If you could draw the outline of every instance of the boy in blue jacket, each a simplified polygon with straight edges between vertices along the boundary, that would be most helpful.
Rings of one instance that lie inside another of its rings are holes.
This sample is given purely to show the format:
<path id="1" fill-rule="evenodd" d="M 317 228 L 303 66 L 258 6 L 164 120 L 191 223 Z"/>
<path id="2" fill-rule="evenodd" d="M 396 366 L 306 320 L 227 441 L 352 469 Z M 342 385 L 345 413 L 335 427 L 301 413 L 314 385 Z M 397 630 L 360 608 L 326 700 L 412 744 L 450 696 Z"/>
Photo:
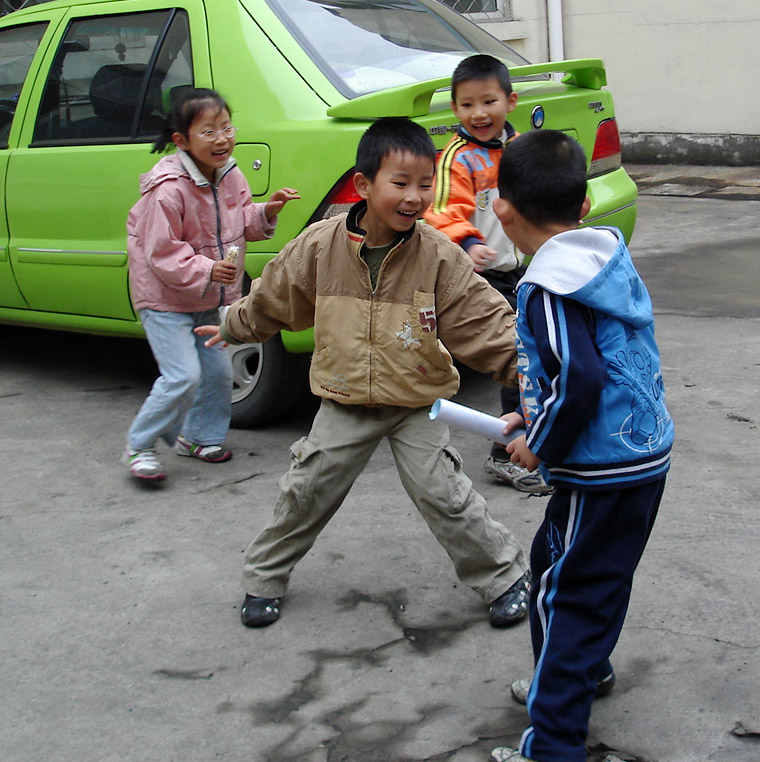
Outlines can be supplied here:
<path id="1" fill-rule="evenodd" d="M 588 213 L 586 158 L 580 144 L 559 131 L 533 131 L 517 137 L 505 149 L 499 168 L 499 196 L 493 208 L 510 239 L 533 260 L 518 285 L 517 340 L 521 409 L 505 416 L 505 432 L 524 427 L 525 433 L 506 446 L 513 462 L 531 470 L 538 467 L 554 491 L 532 545 L 530 563 L 533 579 L 529 610 L 535 669 L 532 680 L 517 680 L 512 687 L 512 697 L 527 704 L 531 724 L 523 734 L 519 751 L 502 747 L 492 751 L 493 762 L 585 762 L 589 713 L 594 696 L 610 691 L 615 679 L 609 658 L 621 632 L 630 597 L 633 575 L 653 526 L 663 491 L 673 438 L 673 424 L 666 407 L 650 297 L 634 267 L 620 231 L 614 228 L 578 228 L 578 220 Z"/>

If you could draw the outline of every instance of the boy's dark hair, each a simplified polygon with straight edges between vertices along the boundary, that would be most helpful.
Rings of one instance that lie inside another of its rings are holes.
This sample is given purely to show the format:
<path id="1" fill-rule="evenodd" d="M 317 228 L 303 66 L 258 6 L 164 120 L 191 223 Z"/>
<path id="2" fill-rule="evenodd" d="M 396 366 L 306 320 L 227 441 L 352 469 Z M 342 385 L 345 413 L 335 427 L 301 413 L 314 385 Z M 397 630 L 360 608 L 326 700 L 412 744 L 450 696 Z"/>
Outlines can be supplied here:
<path id="1" fill-rule="evenodd" d="M 430 137 L 422 126 L 404 117 L 385 117 L 377 120 L 365 131 L 358 144 L 355 169 L 366 177 L 370 182 L 374 180 L 384 158 L 394 151 L 407 152 L 416 156 L 430 159 L 434 168 L 436 160 L 436 149 Z"/>
<path id="2" fill-rule="evenodd" d="M 451 87 L 451 98 L 455 103 L 457 86 L 466 81 L 481 81 L 496 78 L 501 88 L 508 97 L 512 92 L 511 80 L 507 66 L 503 62 L 488 54 L 480 54 L 466 57 L 457 65 L 452 76 Z"/>
<path id="3" fill-rule="evenodd" d="M 227 103 L 217 91 L 205 88 L 183 87 L 172 89 L 170 96 L 170 113 L 167 118 L 163 131 L 155 141 L 152 148 L 151 153 L 159 153 L 163 152 L 173 145 L 171 136 L 176 131 L 186 136 L 191 125 L 198 115 L 207 109 L 227 110 L 231 115 L 231 111 Z"/>
<path id="4" fill-rule="evenodd" d="M 548 130 L 537 130 L 522 134 L 510 141 L 505 148 L 500 162 L 498 181 L 499 195 L 510 202 L 518 212 L 530 222 L 539 226 L 555 223 L 573 224 L 579 221 L 582 206 L 586 197 L 587 183 L 586 157 L 583 149 L 577 141 L 560 131 Z"/>

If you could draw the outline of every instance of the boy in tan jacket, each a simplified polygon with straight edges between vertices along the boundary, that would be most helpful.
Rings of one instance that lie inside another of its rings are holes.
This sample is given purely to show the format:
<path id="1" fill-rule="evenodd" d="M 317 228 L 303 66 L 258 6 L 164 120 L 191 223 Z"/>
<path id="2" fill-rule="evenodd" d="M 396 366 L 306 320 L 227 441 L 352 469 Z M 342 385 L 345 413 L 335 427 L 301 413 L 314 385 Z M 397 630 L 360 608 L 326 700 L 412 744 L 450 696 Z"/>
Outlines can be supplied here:
<path id="1" fill-rule="evenodd" d="M 244 569 L 245 599 L 240 613 L 244 625 L 254 628 L 276 622 L 292 570 L 339 507 L 381 440 L 387 436 L 403 486 L 435 536 L 451 558 L 459 578 L 490 604 L 489 622 L 497 628 L 512 625 L 526 616 L 529 585 L 525 555 L 512 533 L 489 516 L 484 500 L 463 472 L 460 454 L 449 444 L 448 426 L 427 417 L 434 400 L 455 395 L 460 380 L 451 356 L 505 384 L 515 379 L 514 313 L 506 301 L 475 272 L 471 259 L 447 236 L 417 221 L 432 201 L 436 151 L 424 128 L 405 118 L 387 118 L 376 121 L 364 134 L 358 146 L 354 184 L 362 200 L 343 215 L 311 225 L 269 262 L 247 296 L 230 306 L 223 326 L 204 326 L 195 331 L 211 337 L 206 344 L 262 342 L 282 329 L 297 331 L 314 326 L 315 346 L 310 373 L 311 390 L 322 400 L 309 435 L 291 445 L 291 467 L 280 481 L 281 492 L 272 520 L 253 540 L 246 553 Z"/>

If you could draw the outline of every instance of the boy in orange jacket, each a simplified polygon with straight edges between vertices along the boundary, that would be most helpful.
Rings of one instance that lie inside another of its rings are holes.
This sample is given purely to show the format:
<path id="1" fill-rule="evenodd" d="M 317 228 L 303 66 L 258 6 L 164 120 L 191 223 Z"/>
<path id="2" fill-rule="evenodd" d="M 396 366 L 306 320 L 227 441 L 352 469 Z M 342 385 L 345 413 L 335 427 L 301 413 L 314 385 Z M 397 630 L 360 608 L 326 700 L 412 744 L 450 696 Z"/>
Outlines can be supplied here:
<path id="1" fill-rule="evenodd" d="M 515 288 L 525 269 L 522 265 L 522 255 L 505 234 L 492 208 L 493 200 L 498 197 L 498 168 L 503 148 L 517 134 L 506 117 L 516 106 L 518 96 L 512 89 L 508 68 L 500 61 L 488 54 L 469 56 L 457 66 L 452 77 L 452 108 L 461 124 L 457 133 L 445 147 L 438 161 L 433 204 L 424 215 L 426 221 L 446 234 L 466 251 L 482 276 L 508 300 L 514 309 L 516 303 Z M 551 491 L 538 471 L 530 471 L 511 462 L 502 445 L 494 444 L 484 469 L 501 481 L 521 491 L 544 494 Z M 517 387 L 501 387 L 502 415 L 513 411 L 519 406 L 519 393 Z"/>

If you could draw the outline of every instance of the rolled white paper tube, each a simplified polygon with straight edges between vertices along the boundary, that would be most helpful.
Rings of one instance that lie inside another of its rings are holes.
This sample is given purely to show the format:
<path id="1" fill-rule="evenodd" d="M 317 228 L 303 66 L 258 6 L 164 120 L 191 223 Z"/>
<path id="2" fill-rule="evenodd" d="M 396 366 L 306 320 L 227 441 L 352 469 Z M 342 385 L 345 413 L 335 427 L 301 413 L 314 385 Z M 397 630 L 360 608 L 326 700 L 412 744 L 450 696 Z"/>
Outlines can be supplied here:
<path id="1" fill-rule="evenodd" d="M 500 443 L 506 444 L 526 431 L 521 428 L 514 430 L 508 435 L 502 434 L 506 422 L 499 418 L 445 399 L 437 399 L 428 414 L 431 420 L 438 420 L 450 425 L 463 429 Z"/>

